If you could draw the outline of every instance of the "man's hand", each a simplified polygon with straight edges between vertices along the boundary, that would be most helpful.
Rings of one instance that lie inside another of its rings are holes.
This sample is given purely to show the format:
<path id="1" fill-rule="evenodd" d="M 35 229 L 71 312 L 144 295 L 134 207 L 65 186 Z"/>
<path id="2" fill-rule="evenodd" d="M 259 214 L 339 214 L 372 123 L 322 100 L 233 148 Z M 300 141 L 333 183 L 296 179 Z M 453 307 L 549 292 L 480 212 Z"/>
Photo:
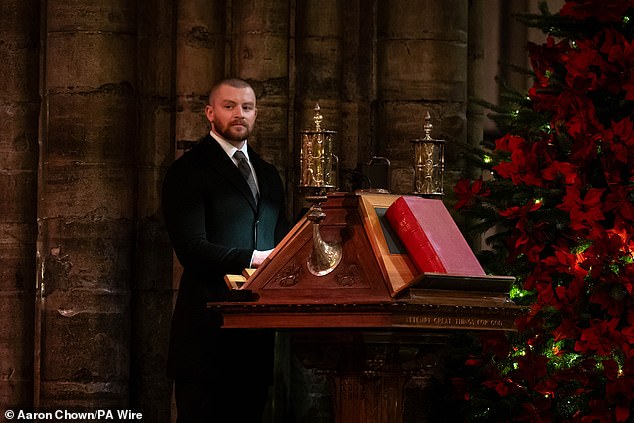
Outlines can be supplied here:
<path id="1" fill-rule="evenodd" d="M 273 250 L 274 249 L 272 249 L 264 251 L 254 250 L 252 258 L 251 267 L 256 268 L 260 266 L 263 262 L 270 254 Z"/>

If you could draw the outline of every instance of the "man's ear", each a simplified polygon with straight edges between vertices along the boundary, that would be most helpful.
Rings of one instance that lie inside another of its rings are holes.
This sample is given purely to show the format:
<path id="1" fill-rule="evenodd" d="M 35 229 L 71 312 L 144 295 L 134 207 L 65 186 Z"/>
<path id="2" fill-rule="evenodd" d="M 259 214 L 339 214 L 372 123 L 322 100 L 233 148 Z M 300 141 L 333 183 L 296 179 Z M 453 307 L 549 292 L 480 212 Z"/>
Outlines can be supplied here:
<path id="1" fill-rule="evenodd" d="M 209 105 L 206 105 L 205 108 L 205 115 L 209 122 L 212 122 L 213 120 L 213 106 Z"/>

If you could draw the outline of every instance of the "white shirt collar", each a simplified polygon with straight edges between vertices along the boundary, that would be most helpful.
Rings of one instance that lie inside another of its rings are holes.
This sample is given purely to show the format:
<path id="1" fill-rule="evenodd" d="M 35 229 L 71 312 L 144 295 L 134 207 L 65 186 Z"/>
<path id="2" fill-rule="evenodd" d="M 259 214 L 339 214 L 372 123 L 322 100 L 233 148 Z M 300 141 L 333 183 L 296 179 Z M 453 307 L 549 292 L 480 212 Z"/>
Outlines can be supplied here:
<path id="1" fill-rule="evenodd" d="M 229 157 L 234 161 L 233 156 L 235 152 L 239 150 L 243 152 L 248 160 L 250 161 L 249 158 L 247 146 L 247 140 L 245 140 L 241 148 L 239 149 L 229 142 L 222 137 L 210 130 L 210 136 L 218 142 L 218 143 Z"/>

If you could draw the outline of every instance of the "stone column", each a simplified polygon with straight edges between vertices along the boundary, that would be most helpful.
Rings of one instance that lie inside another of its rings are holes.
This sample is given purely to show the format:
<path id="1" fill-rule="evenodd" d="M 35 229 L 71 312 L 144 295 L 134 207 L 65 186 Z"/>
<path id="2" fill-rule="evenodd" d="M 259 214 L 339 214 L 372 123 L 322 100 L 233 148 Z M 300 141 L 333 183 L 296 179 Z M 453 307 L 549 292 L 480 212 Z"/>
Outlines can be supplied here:
<path id="1" fill-rule="evenodd" d="M 225 0 L 186 0 L 178 2 L 176 37 L 176 66 L 175 70 L 176 92 L 176 157 L 209 131 L 209 124 L 205 117 L 204 111 L 211 85 L 217 80 L 225 76 L 226 62 L 226 12 Z"/>
<path id="2" fill-rule="evenodd" d="M 525 69 L 529 69 L 529 61 L 526 49 L 528 32 L 528 28 L 525 25 L 518 21 L 515 15 L 524 13 L 528 10 L 529 0 L 516 0 L 511 2 L 501 2 L 501 12 L 504 19 L 501 20 L 500 37 L 500 54 L 505 62 L 519 67 Z M 511 87 L 521 92 L 529 89 L 531 78 L 525 74 L 516 71 L 505 65 L 500 65 L 500 78 Z M 559 9 L 549 9 L 554 13 Z"/>
<path id="3" fill-rule="evenodd" d="M 230 57 L 229 74 L 245 79 L 253 85 L 257 99 L 258 114 L 254 136 L 249 141 L 263 158 L 276 166 L 283 179 L 290 183 L 287 176 L 292 165 L 292 148 L 288 136 L 289 108 L 289 21 L 290 8 L 289 2 L 269 2 L 254 0 L 234 0 L 232 4 L 230 33 L 232 38 L 231 43 L 232 47 Z"/>
<path id="4" fill-rule="evenodd" d="M 136 188 L 135 147 L 137 142 L 136 73 L 136 5 L 126 0 L 99 0 L 78 3 L 59 0 L 49 0 L 46 4 L 46 42 L 43 89 L 45 106 L 40 151 L 41 175 L 39 188 L 38 283 L 37 383 L 35 405 L 44 409 L 92 410 L 124 407 L 129 401 L 130 335 L 130 286 L 133 269 L 134 224 Z"/>
<path id="5" fill-rule="evenodd" d="M 467 124 L 467 145 L 477 148 L 483 143 L 486 115 L 486 109 L 472 100 L 475 99 L 484 100 L 486 95 L 485 89 L 487 82 L 493 83 L 494 79 L 493 75 L 487 75 L 485 81 L 485 66 L 486 68 L 484 41 L 484 30 L 485 8 L 486 0 L 471 0 L 469 4 L 468 60 L 468 91 Z M 482 176 L 482 170 L 462 159 L 463 177 L 476 178 Z M 486 236 L 475 235 L 467 239 L 475 252 L 487 248 L 485 241 Z M 456 214 L 455 218 L 458 223 L 467 227 L 475 222 L 465 221 L 464 215 Z"/>
<path id="6" fill-rule="evenodd" d="M 297 82 L 296 93 L 298 129 L 312 129 L 315 103 L 319 103 L 324 120 L 324 129 L 340 131 L 341 127 L 342 73 L 343 69 L 342 26 L 342 2 L 335 0 L 300 0 L 297 4 L 296 27 L 296 66 Z"/>
<path id="7" fill-rule="evenodd" d="M 466 142 L 467 42 L 468 0 L 449 0 L 441 2 L 433 0 L 393 0 L 389 2 L 378 2 L 377 19 L 377 83 L 376 142 L 378 153 L 392 159 L 392 192 L 397 193 L 408 193 L 413 191 L 413 165 L 411 139 L 422 137 L 425 112 L 430 112 L 434 126 L 433 138 L 447 139 L 445 183 L 445 193 L 453 184 L 451 172 L 456 172 L 456 152 L 451 146 L 452 141 Z"/>
<path id="8" fill-rule="evenodd" d="M 35 249 L 37 233 L 36 213 L 37 208 L 38 119 L 40 105 L 38 89 L 39 75 L 39 41 L 40 1 L 7 0 L 3 2 L 0 18 L 0 57 L 4 58 L 0 70 L 0 190 L 0 231 L 3 235 L 0 239 L 0 403 L 5 409 L 28 408 L 32 403 L 33 375 L 33 327 L 35 272 Z"/>
<path id="9" fill-rule="evenodd" d="M 483 87 L 485 86 L 484 71 L 484 61 L 485 51 L 483 42 L 484 26 L 484 11 L 485 5 L 483 0 L 473 0 L 469 2 L 469 13 L 468 18 L 469 22 L 468 37 L 468 98 L 483 100 L 485 95 Z M 467 142 L 470 146 L 477 147 L 481 145 L 483 139 L 485 112 L 483 107 L 470 100 L 467 109 Z M 465 169 L 465 176 L 478 177 L 478 170 L 471 167 Z"/>
<path id="10" fill-rule="evenodd" d="M 320 105 L 320 112 L 323 116 L 322 129 L 338 131 L 333 151 L 341 159 L 342 145 L 346 136 L 342 131 L 343 42 L 342 10 L 343 6 L 342 2 L 337 0 L 299 0 L 297 4 L 296 23 L 296 78 L 294 145 L 294 168 L 299 165 L 300 140 L 299 135 L 300 131 L 314 129 L 314 116 L 316 103 Z M 304 206 L 302 198 L 296 198 L 295 210 L 299 210 Z M 297 184 L 297 178 L 291 182 Z"/>
<path id="11" fill-rule="evenodd" d="M 320 105 L 320 112 L 323 116 L 322 129 L 338 131 L 333 150 L 340 160 L 338 172 L 339 186 L 343 182 L 341 176 L 341 168 L 349 162 L 356 164 L 356 138 L 352 144 L 346 142 L 351 131 L 356 131 L 354 107 L 345 107 L 350 119 L 345 124 L 342 118 L 344 99 L 343 95 L 344 77 L 344 48 L 343 44 L 344 30 L 344 2 L 337 0 L 297 0 L 295 20 L 295 56 L 294 71 L 296 82 L 294 99 L 290 102 L 292 106 L 295 120 L 293 124 L 292 139 L 294 153 L 291 157 L 295 161 L 289 165 L 294 169 L 293 178 L 287 182 L 295 186 L 299 183 L 299 173 L 300 131 L 314 129 L 314 116 L 316 103 Z M 286 350 L 288 357 L 285 362 L 288 382 L 291 387 L 288 398 L 294 419 L 301 421 L 308 419 L 327 421 L 331 415 L 330 409 L 321 409 L 324 405 L 328 405 L 328 382 L 312 370 L 304 367 L 295 350 L 289 346 Z M 299 192 L 294 198 L 293 213 L 298 217 L 308 206 Z M 347 28 L 348 34 L 354 36 L 355 24 Z M 356 9 L 356 0 L 348 3 L 352 11 Z M 290 334 L 285 333 L 285 341 L 289 341 Z"/>
<path id="12" fill-rule="evenodd" d="M 372 143 L 372 102 L 376 96 L 374 64 L 376 50 L 375 46 L 376 28 L 376 2 L 363 0 L 345 2 L 342 12 L 342 41 L 341 48 L 342 73 L 341 132 L 339 150 L 342 170 L 346 171 L 357 168 L 358 163 L 368 163 L 375 152 Z"/>
<path id="13" fill-rule="evenodd" d="M 257 118 L 254 134 L 248 141 L 264 159 L 275 165 L 286 186 L 288 204 L 292 204 L 295 184 L 293 182 L 293 140 L 289 138 L 289 123 L 293 117 L 288 105 L 292 103 L 289 96 L 290 85 L 289 72 L 290 34 L 291 27 L 290 17 L 294 11 L 294 2 L 250 0 L 232 0 L 231 5 L 228 33 L 231 38 L 228 67 L 228 74 L 247 80 L 254 88 L 257 99 Z M 288 356 L 285 350 L 286 339 L 279 334 L 276 341 L 276 371 L 275 391 L 265 421 L 284 421 L 283 417 L 286 412 L 286 382 L 281 380 L 280 374 Z"/>
<path id="14" fill-rule="evenodd" d="M 149 9 L 144 2 L 139 2 L 137 15 L 144 18 L 138 20 L 137 53 L 136 65 L 138 70 L 136 81 L 138 97 L 138 139 L 134 141 L 138 146 L 136 157 L 138 181 L 138 187 L 136 191 L 137 231 L 132 289 L 131 396 L 130 407 L 143 413 L 143 420 L 147 422 L 169 422 L 171 417 L 172 382 L 166 376 L 166 361 L 174 292 L 172 281 L 172 247 L 164 227 L 161 211 L 161 189 L 165 170 L 174 158 L 175 106 L 175 27 L 176 5 L 172 0 L 159 0 Z"/>

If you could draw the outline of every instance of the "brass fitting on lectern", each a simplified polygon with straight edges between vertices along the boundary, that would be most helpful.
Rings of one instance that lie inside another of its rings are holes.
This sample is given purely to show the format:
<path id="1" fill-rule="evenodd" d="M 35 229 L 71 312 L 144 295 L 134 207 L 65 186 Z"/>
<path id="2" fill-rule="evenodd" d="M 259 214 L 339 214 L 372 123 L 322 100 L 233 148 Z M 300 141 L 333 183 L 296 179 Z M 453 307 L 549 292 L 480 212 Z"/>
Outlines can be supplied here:
<path id="1" fill-rule="evenodd" d="M 314 129 L 301 131 L 300 170 L 299 189 L 307 194 L 306 200 L 312 204 L 306 218 L 313 223 L 313 249 L 307 263 L 308 270 L 315 276 L 323 276 L 335 269 L 341 260 L 342 256 L 342 249 L 340 244 L 336 242 L 328 243 L 322 239 L 320 229 L 320 222 L 326 217 L 320 205 L 327 200 L 327 193 L 336 189 L 336 178 L 332 168 L 333 162 L 338 161 L 333 152 L 333 144 L 336 132 L 322 129 L 321 125 L 323 118 L 320 112 L 320 106 L 316 104 L 313 117 Z"/>

